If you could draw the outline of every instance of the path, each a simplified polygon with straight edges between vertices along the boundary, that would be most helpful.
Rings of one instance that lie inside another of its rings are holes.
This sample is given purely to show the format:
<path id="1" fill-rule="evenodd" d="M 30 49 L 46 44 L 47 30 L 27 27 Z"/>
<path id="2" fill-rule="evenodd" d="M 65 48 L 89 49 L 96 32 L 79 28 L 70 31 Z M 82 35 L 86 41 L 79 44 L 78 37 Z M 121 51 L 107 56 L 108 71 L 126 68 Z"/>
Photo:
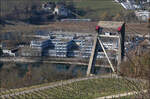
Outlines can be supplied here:
<path id="1" fill-rule="evenodd" d="M 128 96 L 135 95 L 141 93 L 146 93 L 147 91 L 148 90 L 144 90 L 140 92 L 132 91 L 134 92 L 130 92 L 119 94 L 107 96 L 96 98 L 97 99 L 111 99 L 123 97 Z"/>

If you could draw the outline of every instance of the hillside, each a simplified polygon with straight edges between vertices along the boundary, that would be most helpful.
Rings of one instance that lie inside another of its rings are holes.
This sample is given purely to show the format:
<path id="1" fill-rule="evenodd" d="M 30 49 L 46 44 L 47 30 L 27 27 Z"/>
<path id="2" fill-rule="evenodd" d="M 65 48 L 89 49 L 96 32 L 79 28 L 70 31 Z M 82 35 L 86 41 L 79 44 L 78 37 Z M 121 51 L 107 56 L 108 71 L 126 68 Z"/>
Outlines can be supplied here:
<path id="1" fill-rule="evenodd" d="M 96 19 L 98 18 L 105 13 L 106 13 L 110 16 L 113 16 L 120 12 L 125 11 L 118 3 L 114 2 L 114 0 L 64 0 L 67 4 L 72 3 L 75 7 L 76 9 L 77 7 L 77 12 L 80 11 L 81 11 L 81 16 L 83 16 L 79 18 L 92 18 Z M 22 0 L 2 0 L 0 5 L 1 7 L 1 12 L 2 12 L 1 14 L 9 13 L 15 10 L 22 9 L 21 6 L 27 5 L 26 4 L 30 6 L 31 4 L 30 2 L 35 3 L 40 6 L 37 7 L 41 7 L 43 2 L 48 2 L 52 1 L 57 2 L 61 0 L 40 0 L 38 1 L 34 0 L 28 1 L 30 0 L 26 0 L 26 2 Z M 14 8 L 17 7 L 19 8 Z M 13 9 L 10 9 L 11 8 Z"/>
<path id="2" fill-rule="evenodd" d="M 101 15 L 105 13 L 107 13 L 111 16 L 115 15 L 120 12 L 123 11 L 125 11 L 123 7 L 117 3 L 115 2 L 113 1 L 115 0 L 66 0 L 66 2 L 68 2 L 73 1 L 75 8 L 79 9 L 84 11 L 81 16 L 80 18 L 99 18 L 100 16 Z M 41 0 L 42 2 L 49 1 L 60 1 L 58 0 Z"/>
<path id="3" fill-rule="evenodd" d="M 53 99 L 71 99 L 69 98 L 76 99 L 93 99 L 99 97 L 105 96 L 122 93 L 129 91 L 129 92 L 132 91 L 137 90 L 132 83 L 135 83 L 135 82 L 130 83 L 126 80 L 118 78 L 119 79 L 115 78 L 103 77 L 105 78 L 95 78 L 77 79 L 65 81 L 58 82 L 50 84 L 46 84 L 35 86 L 30 87 L 26 88 L 17 89 L 5 92 L 0 93 L 3 97 L 4 94 L 5 96 L 9 94 L 13 96 L 8 96 L 8 99 L 11 98 L 15 99 L 19 98 L 24 99 L 46 99 L 44 98 Z M 136 83 L 135 85 L 141 84 L 137 82 L 136 82 Z M 140 87 L 144 85 L 142 85 L 137 86 Z"/>
<path id="4" fill-rule="evenodd" d="M 80 0 L 79 2 L 75 2 L 76 7 L 82 9 L 87 12 L 84 17 L 89 18 L 99 18 L 100 16 L 101 15 L 105 13 L 108 13 L 111 17 L 111 15 L 115 15 L 120 12 L 125 10 L 117 3 L 113 1 L 115 0 Z"/>

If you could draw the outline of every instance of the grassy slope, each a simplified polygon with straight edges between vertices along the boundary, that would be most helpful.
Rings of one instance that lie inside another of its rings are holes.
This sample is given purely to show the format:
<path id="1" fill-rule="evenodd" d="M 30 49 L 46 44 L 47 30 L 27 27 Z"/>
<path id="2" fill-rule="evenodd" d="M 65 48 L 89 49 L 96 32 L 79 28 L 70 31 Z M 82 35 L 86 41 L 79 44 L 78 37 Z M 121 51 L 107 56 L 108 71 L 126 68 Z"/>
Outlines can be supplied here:
<path id="1" fill-rule="evenodd" d="M 16 96 L 15 98 L 18 98 L 16 97 L 23 99 L 27 98 L 30 99 L 34 98 L 37 99 L 43 99 L 47 98 L 52 99 L 72 99 L 70 98 L 77 99 L 92 99 L 98 97 L 111 95 L 121 93 L 128 91 L 133 91 L 133 89 L 129 88 L 127 84 L 124 80 L 112 78 L 103 78 L 99 79 L 96 79 L 84 81 L 76 82 L 71 84 L 59 86 L 54 88 L 44 90 L 35 92 L 34 93 L 30 93 L 25 95 Z"/>
<path id="2" fill-rule="evenodd" d="M 87 11 L 85 15 L 84 14 L 83 18 L 99 18 L 99 16 L 105 12 L 106 12 L 110 14 L 110 16 L 112 15 L 116 15 L 116 13 L 118 13 L 122 11 L 125 11 L 123 7 L 121 7 L 121 5 L 115 2 L 113 1 L 115 0 L 73 0 L 75 7 L 81 9 L 85 11 Z M 40 0 L 43 1 L 60 1 L 58 0 Z M 68 1 L 72 1 L 70 0 L 65 0 Z"/>
<path id="3" fill-rule="evenodd" d="M 110 15 L 114 15 L 119 12 L 123 10 L 124 10 L 120 5 L 112 1 L 115 1 L 113 0 L 80 0 L 82 1 L 78 2 L 75 3 L 77 7 L 78 8 L 85 9 L 83 10 L 88 11 L 86 15 L 83 17 L 92 18 L 99 18 L 99 16 L 105 12 L 109 13 Z"/>
<path id="4" fill-rule="evenodd" d="M 81 16 L 84 18 L 99 18 L 101 14 L 102 15 L 105 12 L 109 13 L 110 16 L 115 15 L 117 14 L 115 13 L 118 13 L 122 11 L 125 11 L 121 5 L 115 2 L 113 1 L 115 0 L 73 0 L 75 7 L 80 9 L 86 12 L 85 13 L 85 14 Z M 10 5 L 15 3 L 16 4 L 22 5 L 23 2 L 20 0 L 7 0 L 7 2 L 2 2 L 0 5 L 1 7 L 2 5 L 2 10 L 1 10 L 3 13 L 12 11 L 13 10 L 9 8 L 14 8 Z M 61 0 L 38 0 L 42 2 L 52 1 L 56 2 Z M 72 0 L 65 0 L 66 2 L 69 1 L 68 2 Z M 6 5 L 9 4 L 9 6 Z"/>

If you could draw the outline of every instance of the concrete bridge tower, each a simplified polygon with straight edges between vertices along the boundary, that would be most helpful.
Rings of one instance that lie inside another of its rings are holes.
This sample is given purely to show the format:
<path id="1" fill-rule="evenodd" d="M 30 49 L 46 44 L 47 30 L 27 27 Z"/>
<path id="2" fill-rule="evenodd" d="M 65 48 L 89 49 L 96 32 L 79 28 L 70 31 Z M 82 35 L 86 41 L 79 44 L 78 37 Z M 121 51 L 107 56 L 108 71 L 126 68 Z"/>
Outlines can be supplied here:
<path id="1" fill-rule="evenodd" d="M 98 33 L 95 35 L 93 48 L 92 51 L 89 63 L 87 71 L 87 75 L 88 77 L 91 73 L 93 66 L 95 66 L 96 54 L 97 51 L 96 51 L 98 43 L 100 44 L 106 57 L 111 68 L 114 73 L 116 71 L 113 66 L 113 65 L 108 56 L 106 51 L 105 50 L 104 45 L 103 47 L 103 42 L 101 40 L 101 36 L 105 37 L 106 39 L 109 38 L 113 37 L 114 39 L 114 37 L 118 38 L 119 47 L 117 53 L 118 51 L 118 63 L 117 70 L 119 70 L 119 66 L 122 61 L 123 61 L 125 54 L 125 48 L 124 44 L 125 40 L 125 23 L 123 22 L 106 21 L 105 21 L 101 21 L 98 23 L 98 27 L 99 27 L 103 30 L 104 28 L 109 29 L 111 29 L 116 30 L 117 34 L 115 35 L 101 35 L 101 33 Z M 102 32 L 104 31 L 99 31 Z"/>

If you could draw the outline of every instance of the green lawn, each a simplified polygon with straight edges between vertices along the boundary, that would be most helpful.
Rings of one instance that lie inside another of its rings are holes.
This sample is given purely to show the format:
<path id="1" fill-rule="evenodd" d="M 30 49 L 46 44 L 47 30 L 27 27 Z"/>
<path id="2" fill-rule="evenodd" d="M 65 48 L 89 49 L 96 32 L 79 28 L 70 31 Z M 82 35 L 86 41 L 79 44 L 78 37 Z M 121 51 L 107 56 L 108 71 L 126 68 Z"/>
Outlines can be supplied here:
<path id="1" fill-rule="evenodd" d="M 27 94 L 18 96 L 15 96 L 14 99 L 17 98 L 24 99 L 28 98 L 27 99 L 60 99 L 93 99 L 99 97 L 105 96 L 112 95 L 120 93 L 123 93 L 129 91 L 134 91 L 133 89 L 128 87 L 129 85 L 133 87 L 131 84 L 127 84 L 127 82 L 126 81 L 122 79 L 108 78 L 102 78 L 98 79 L 95 79 L 84 81 L 77 82 L 66 85 L 64 85 L 48 89 Z"/>

